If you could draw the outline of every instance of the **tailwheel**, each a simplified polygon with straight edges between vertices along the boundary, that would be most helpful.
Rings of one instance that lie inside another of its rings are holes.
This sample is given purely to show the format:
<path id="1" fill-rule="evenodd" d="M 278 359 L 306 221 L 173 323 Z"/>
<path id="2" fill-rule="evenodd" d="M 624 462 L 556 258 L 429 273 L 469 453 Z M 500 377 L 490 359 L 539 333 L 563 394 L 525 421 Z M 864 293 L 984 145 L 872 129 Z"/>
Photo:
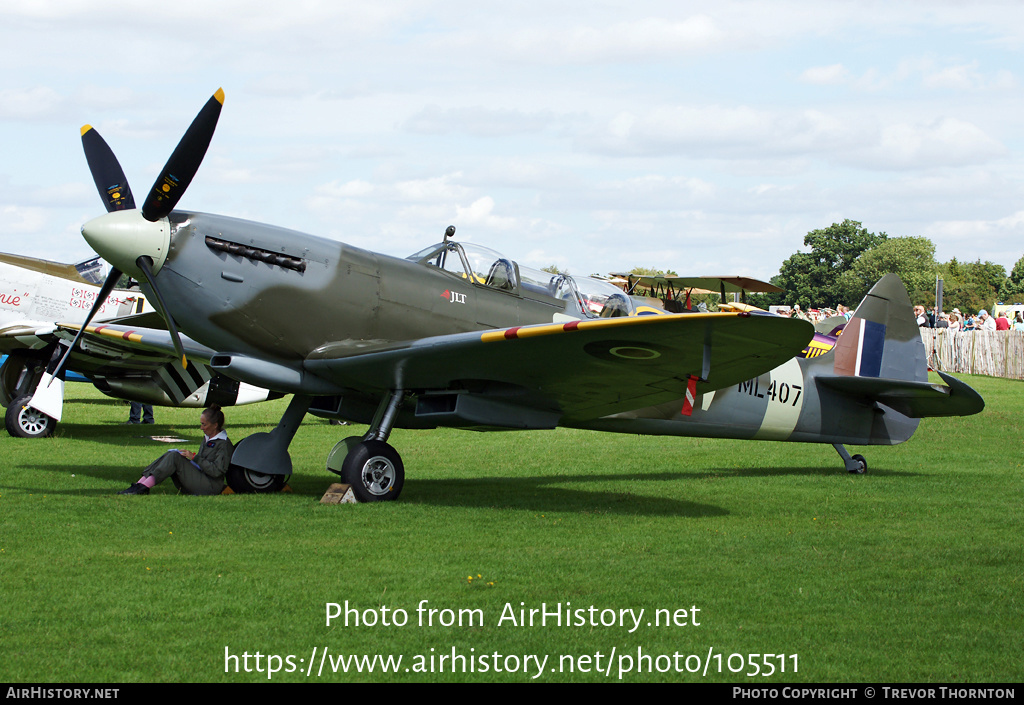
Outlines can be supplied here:
<path id="1" fill-rule="evenodd" d="M 848 471 L 852 474 L 864 474 L 867 470 L 867 465 L 866 460 L 862 454 L 854 454 L 851 458 L 857 465 Z"/>
<path id="2" fill-rule="evenodd" d="M 371 440 L 354 444 L 343 462 L 340 474 L 344 482 L 350 485 L 358 502 L 373 502 L 394 500 L 398 498 L 404 484 L 404 466 L 396 450 L 383 441 Z"/>
<path id="3" fill-rule="evenodd" d="M 267 474 L 259 473 L 232 463 L 226 475 L 227 483 L 233 491 L 240 494 L 259 493 L 272 493 L 281 491 L 291 475 Z"/>
<path id="4" fill-rule="evenodd" d="M 23 395 L 14 400 L 7 408 L 5 415 L 5 423 L 6 429 L 11 436 L 23 438 L 41 438 L 51 436 L 57 424 L 55 419 L 27 405 L 32 395 Z"/>

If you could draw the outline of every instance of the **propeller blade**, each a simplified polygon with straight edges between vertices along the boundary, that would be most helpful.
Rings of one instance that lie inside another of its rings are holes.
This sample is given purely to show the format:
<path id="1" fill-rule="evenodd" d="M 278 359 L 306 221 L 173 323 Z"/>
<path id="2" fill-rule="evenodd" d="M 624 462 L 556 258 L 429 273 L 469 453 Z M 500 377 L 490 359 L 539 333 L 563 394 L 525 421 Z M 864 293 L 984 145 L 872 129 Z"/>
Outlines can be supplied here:
<path id="1" fill-rule="evenodd" d="M 135 262 L 144 275 L 151 287 L 155 296 L 151 301 L 157 305 L 159 312 L 166 322 L 168 327 L 176 353 L 181 357 L 183 367 L 187 369 L 187 361 L 177 328 L 172 316 L 169 313 L 164 300 L 153 275 L 151 265 L 151 261 L 147 256 L 142 256 Z"/>
<path id="2" fill-rule="evenodd" d="M 71 345 L 60 360 L 56 368 L 51 374 L 53 378 L 59 378 L 66 367 L 72 352 L 77 346 L 87 327 L 95 315 L 104 304 L 122 274 L 118 269 L 112 267 L 107 277 L 102 286 L 95 302 Z"/>
<path id="3" fill-rule="evenodd" d="M 106 142 L 92 126 L 84 125 L 81 129 L 81 137 L 85 153 L 95 184 L 108 212 L 119 210 L 133 209 L 136 207 L 130 187 L 122 169 L 114 154 Z"/>
<path id="4" fill-rule="evenodd" d="M 155 221 L 165 217 L 172 211 L 195 175 L 205 155 L 213 135 L 221 110 L 224 99 L 224 92 L 219 88 L 198 114 L 180 141 L 155 182 L 142 207 L 142 215 L 146 220 Z"/>

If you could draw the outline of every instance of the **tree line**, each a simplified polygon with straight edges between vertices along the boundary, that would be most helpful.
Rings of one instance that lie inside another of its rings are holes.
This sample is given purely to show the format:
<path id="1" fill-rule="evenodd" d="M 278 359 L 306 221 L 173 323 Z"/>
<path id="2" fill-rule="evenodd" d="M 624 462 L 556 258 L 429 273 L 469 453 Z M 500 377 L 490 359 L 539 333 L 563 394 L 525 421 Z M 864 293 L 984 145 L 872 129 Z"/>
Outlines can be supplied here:
<path id="1" fill-rule="evenodd" d="M 996 302 L 1011 303 L 1024 302 L 1024 257 L 1018 260 L 1008 276 L 1003 266 L 989 261 L 961 262 L 954 258 L 942 264 L 934 259 L 935 245 L 926 237 L 891 237 L 884 233 L 870 233 L 859 222 L 847 219 L 823 229 L 813 230 L 804 237 L 804 245 L 811 251 L 795 253 L 783 262 L 779 273 L 769 281 L 785 290 L 781 293 L 750 295 L 748 302 L 765 309 L 770 305 L 799 305 L 803 308 L 836 308 L 839 303 L 854 308 L 879 278 L 889 272 L 899 275 L 906 286 L 912 302 L 930 307 L 934 304 L 936 276 L 944 281 L 943 309 L 948 311 L 956 307 L 965 312 L 991 308 Z"/>

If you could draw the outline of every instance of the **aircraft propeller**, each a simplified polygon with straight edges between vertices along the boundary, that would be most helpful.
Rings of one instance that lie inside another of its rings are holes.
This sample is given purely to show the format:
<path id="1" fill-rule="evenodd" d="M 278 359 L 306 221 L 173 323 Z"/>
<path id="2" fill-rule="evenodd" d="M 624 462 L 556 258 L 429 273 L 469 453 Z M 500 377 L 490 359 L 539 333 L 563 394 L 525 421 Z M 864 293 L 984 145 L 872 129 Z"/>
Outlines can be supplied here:
<path id="1" fill-rule="evenodd" d="M 142 216 L 147 220 L 153 222 L 165 217 L 173 210 L 195 175 L 204 157 L 214 133 L 224 100 L 224 92 L 219 88 L 203 107 L 179 142 L 154 184 L 142 207 Z"/>
<path id="2" fill-rule="evenodd" d="M 136 208 L 129 184 L 119 163 L 108 144 L 91 125 L 84 125 L 81 130 L 83 148 L 97 189 L 106 206 L 108 212 L 119 210 L 130 210 Z"/>
<path id="3" fill-rule="evenodd" d="M 97 189 L 109 214 L 83 225 L 82 232 L 93 248 L 112 265 L 96 300 L 75 338 L 51 375 L 55 378 L 59 377 L 89 324 L 104 303 L 124 271 L 145 280 L 154 291 L 153 303 L 167 323 L 176 353 L 181 356 L 183 367 L 187 363 L 177 326 L 169 312 L 154 276 L 166 256 L 169 228 L 165 220 L 181 198 L 197 172 L 212 139 L 225 97 L 222 89 L 218 89 L 202 108 L 186 131 L 155 181 L 140 211 L 136 211 L 134 198 L 122 168 L 112 150 L 94 128 L 86 124 L 81 131 L 84 152 Z M 157 227 L 140 222 L 136 216 L 127 213 L 114 215 L 115 211 L 132 211 Z"/>

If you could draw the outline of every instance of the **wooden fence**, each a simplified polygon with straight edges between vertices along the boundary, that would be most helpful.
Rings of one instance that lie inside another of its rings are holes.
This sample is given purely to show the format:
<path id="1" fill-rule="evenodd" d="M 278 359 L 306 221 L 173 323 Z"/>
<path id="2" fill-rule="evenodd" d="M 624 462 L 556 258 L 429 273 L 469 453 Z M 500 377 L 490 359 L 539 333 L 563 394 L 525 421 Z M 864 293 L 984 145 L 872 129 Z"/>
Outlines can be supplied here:
<path id="1" fill-rule="evenodd" d="M 921 334 L 931 368 L 947 372 L 985 375 L 1015 379 L 1024 379 L 1024 331 L 980 331 L 951 333 L 944 329 L 921 328 Z"/>

